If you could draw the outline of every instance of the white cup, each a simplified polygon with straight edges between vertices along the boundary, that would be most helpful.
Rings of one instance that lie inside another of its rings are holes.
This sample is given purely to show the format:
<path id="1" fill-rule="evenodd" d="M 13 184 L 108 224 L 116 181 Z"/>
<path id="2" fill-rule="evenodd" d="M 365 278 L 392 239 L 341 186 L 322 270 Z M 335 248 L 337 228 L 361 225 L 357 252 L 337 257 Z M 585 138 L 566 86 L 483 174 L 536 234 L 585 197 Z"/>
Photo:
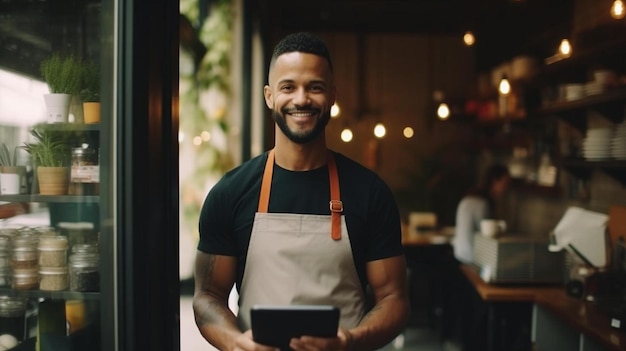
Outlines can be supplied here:
<path id="1" fill-rule="evenodd" d="M 482 235 L 493 238 L 502 233 L 506 232 L 506 221 L 502 220 L 489 219 L 485 219 L 480 221 L 480 227 Z"/>

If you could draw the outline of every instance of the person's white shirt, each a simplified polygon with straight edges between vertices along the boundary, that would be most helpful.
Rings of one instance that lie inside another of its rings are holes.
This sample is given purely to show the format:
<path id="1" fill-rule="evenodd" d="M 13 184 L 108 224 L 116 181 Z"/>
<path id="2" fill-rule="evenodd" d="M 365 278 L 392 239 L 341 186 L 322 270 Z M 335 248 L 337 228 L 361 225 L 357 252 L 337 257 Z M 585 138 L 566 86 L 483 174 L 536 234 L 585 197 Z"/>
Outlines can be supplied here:
<path id="1" fill-rule="evenodd" d="M 452 243 L 455 257 L 460 261 L 464 263 L 469 264 L 473 262 L 474 235 L 480 231 L 480 221 L 488 217 L 490 210 L 489 202 L 484 198 L 473 195 L 467 195 L 459 203 L 456 213 L 456 217 L 455 234 Z"/>

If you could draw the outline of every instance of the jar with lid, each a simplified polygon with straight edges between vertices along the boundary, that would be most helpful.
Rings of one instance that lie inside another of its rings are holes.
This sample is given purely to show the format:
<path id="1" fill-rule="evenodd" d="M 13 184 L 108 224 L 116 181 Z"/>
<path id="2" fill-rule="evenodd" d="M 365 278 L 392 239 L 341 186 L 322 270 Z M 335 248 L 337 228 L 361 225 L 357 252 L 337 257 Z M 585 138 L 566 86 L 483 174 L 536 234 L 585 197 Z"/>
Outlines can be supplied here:
<path id="1" fill-rule="evenodd" d="M 98 158 L 95 149 L 87 147 L 72 148 L 70 186 L 69 193 L 73 195 L 98 195 L 99 175 Z"/>
<path id="2" fill-rule="evenodd" d="M 90 222 L 59 222 L 58 225 L 61 235 L 68 237 L 70 252 L 76 245 L 85 244 L 98 245 L 98 234 L 94 228 L 94 224 Z"/>
<path id="3" fill-rule="evenodd" d="M 26 334 L 26 300 L 21 298 L 16 298 L 5 296 L 0 296 L 0 335 L 9 334 L 16 338 L 19 341 L 24 341 Z"/>
<path id="4" fill-rule="evenodd" d="M 37 267 L 32 267 L 28 268 L 13 268 L 11 276 L 11 285 L 14 290 L 30 290 L 37 289 L 39 284 L 39 275 Z"/>
<path id="5" fill-rule="evenodd" d="M 39 267 L 39 290 L 46 291 L 60 291 L 67 290 L 69 286 L 68 266 L 61 267 Z"/>
<path id="6" fill-rule="evenodd" d="M 12 245 L 10 263 L 12 269 L 38 268 L 38 252 L 37 248 L 38 242 L 38 238 L 30 235 L 20 235 L 13 238 Z"/>
<path id="7" fill-rule="evenodd" d="M 92 252 L 79 252 L 71 255 L 69 263 L 70 285 L 70 291 L 87 292 L 98 292 L 99 290 L 100 275 L 99 270 L 99 254 Z"/>
<path id="8" fill-rule="evenodd" d="M 0 234 L 0 270 L 4 269 L 2 268 L 10 267 L 10 261 L 9 256 L 10 258 L 11 243 L 11 239 L 9 236 Z"/>
<path id="9" fill-rule="evenodd" d="M 67 261 L 68 241 L 67 237 L 59 235 L 45 235 L 40 238 L 38 246 L 39 259 L 38 261 L 40 267 L 61 267 L 67 265 Z"/>

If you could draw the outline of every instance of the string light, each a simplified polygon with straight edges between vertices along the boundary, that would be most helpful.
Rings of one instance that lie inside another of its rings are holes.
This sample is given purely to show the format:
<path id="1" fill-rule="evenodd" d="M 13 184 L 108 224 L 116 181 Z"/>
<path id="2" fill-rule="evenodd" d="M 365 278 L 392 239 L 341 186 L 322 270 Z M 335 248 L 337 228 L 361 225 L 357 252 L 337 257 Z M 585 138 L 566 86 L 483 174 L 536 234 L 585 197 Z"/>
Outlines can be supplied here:
<path id="1" fill-rule="evenodd" d="M 464 43 L 468 46 L 472 46 L 475 42 L 475 38 L 474 34 L 470 31 L 466 31 L 463 37 L 463 39 Z"/>
<path id="2" fill-rule="evenodd" d="M 503 77 L 500 82 L 498 90 L 500 94 L 504 95 L 508 95 L 510 93 L 511 89 L 510 83 L 506 77 Z"/>
<path id="3" fill-rule="evenodd" d="M 562 39 L 558 49 L 559 53 L 565 57 L 569 57 L 571 55 L 572 49 L 571 45 L 568 39 Z"/>
<path id="4" fill-rule="evenodd" d="M 448 106 L 445 102 L 441 102 L 438 107 L 437 110 L 437 115 L 440 119 L 444 120 L 448 118 L 450 114 L 450 110 Z"/>
<path id="5" fill-rule="evenodd" d="M 612 5 L 611 8 L 610 12 L 611 16 L 615 19 L 620 19 L 624 18 L 626 14 L 625 11 L 624 4 L 622 0 L 615 0 Z"/>
<path id="6" fill-rule="evenodd" d="M 331 118 L 336 118 L 340 116 L 341 110 L 338 104 L 336 103 L 332 105 L 330 112 Z"/>
<path id="7" fill-rule="evenodd" d="M 414 132 L 413 128 L 409 127 L 405 127 L 403 130 L 403 136 L 408 139 L 412 138 L 414 136 Z"/>
<path id="8" fill-rule="evenodd" d="M 386 130 L 385 126 L 381 123 L 377 123 L 374 128 L 374 135 L 378 138 L 383 138 L 386 134 Z"/>
<path id="9" fill-rule="evenodd" d="M 341 140 L 347 143 L 348 142 L 349 142 L 353 139 L 353 135 L 352 131 L 348 128 L 346 128 L 342 130 L 341 135 Z"/>

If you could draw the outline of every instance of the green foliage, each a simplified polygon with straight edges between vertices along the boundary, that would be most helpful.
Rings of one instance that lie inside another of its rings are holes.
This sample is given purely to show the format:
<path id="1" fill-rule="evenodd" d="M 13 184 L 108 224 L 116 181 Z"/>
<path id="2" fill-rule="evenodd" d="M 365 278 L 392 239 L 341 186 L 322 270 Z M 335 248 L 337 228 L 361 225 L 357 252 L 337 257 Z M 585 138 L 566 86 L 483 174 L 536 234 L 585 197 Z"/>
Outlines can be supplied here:
<path id="1" fill-rule="evenodd" d="M 41 126 L 36 126 L 30 131 L 35 141 L 33 142 L 26 142 L 20 147 L 31 155 L 33 162 L 36 166 L 51 167 L 60 167 L 69 166 L 71 157 L 69 140 L 62 131 L 56 131 L 47 129 Z"/>
<path id="2" fill-rule="evenodd" d="M 95 62 L 91 61 L 85 61 L 82 67 L 81 86 L 80 92 L 80 96 L 83 102 L 100 102 L 100 69 L 99 65 Z"/>
<path id="3" fill-rule="evenodd" d="M 42 61 L 40 67 L 42 78 L 48 86 L 50 93 L 55 93 L 76 94 L 80 91 L 82 72 L 82 64 L 81 60 L 71 55 L 67 56 L 62 56 L 59 54 L 53 54 L 52 56 Z"/>
<path id="4" fill-rule="evenodd" d="M 18 148 L 16 147 L 13 151 L 13 156 L 11 156 L 9 149 L 5 143 L 2 143 L 2 147 L 0 149 L 0 166 L 16 166 L 17 160 L 17 152 Z"/>

